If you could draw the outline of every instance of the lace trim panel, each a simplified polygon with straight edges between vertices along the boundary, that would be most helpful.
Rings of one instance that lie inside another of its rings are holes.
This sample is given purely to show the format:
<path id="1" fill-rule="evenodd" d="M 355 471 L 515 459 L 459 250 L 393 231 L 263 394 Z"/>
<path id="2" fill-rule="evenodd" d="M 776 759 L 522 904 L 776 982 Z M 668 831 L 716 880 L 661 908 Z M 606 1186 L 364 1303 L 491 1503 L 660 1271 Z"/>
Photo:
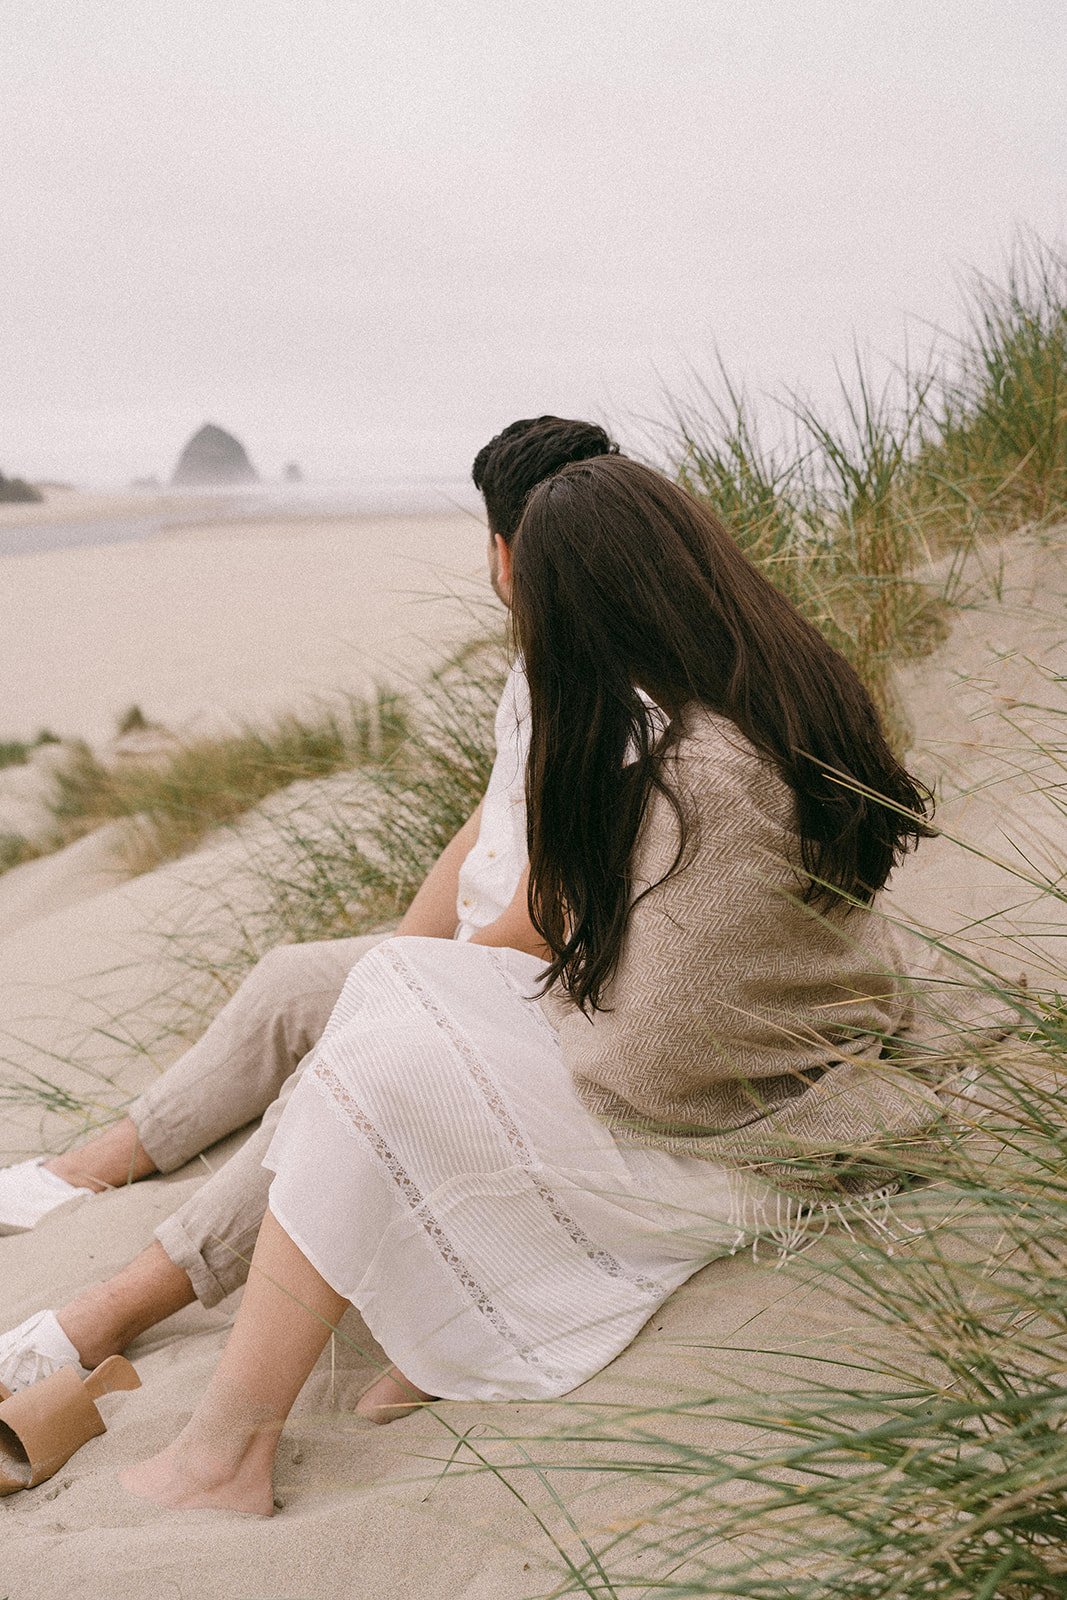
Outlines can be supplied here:
<path id="1" fill-rule="evenodd" d="M 383 953 L 399 979 L 411 991 L 442 1030 L 468 1070 L 500 1128 L 517 1162 L 529 1173 L 537 1193 L 548 1209 L 554 1222 L 562 1228 L 593 1265 L 608 1276 L 626 1281 L 644 1295 L 661 1302 L 666 1291 L 656 1280 L 631 1274 L 614 1255 L 591 1239 L 568 1212 L 537 1170 L 539 1166 L 497 1086 L 460 1028 L 427 988 L 420 981 L 391 942 L 383 948 Z M 491 951 L 493 962 L 502 976 L 507 977 L 506 969 L 496 952 Z"/>
<path id="2" fill-rule="evenodd" d="M 514 1330 L 473 1274 L 429 1206 L 419 1187 L 379 1131 L 362 1110 L 339 1076 L 326 1064 L 317 1062 L 311 1072 L 323 1084 L 346 1124 L 361 1134 L 393 1180 L 414 1215 L 430 1237 L 442 1259 L 451 1270 L 480 1313 L 499 1335 L 526 1362 L 553 1377 L 561 1376 Z"/>

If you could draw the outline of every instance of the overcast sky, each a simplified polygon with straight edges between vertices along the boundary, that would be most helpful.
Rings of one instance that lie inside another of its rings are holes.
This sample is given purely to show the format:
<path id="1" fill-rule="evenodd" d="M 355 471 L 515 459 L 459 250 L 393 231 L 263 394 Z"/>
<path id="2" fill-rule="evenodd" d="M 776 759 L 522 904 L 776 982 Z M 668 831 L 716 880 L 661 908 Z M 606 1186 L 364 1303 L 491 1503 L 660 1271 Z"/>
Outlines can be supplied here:
<path id="1" fill-rule="evenodd" d="M 678 386 L 686 367 L 707 368 L 714 345 L 754 390 L 794 384 L 822 397 L 854 337 L 890 357 L 901 354 L 907 318 L 952 321 L 960 269 L 996 269 L 1019 223 L 1062 241 L 1067 223 L 1067 7 L 1059 0 L 553 0 L 521 7 L 471 0 L 4 0 L 0 28 L 0 469 L 91 483 L 169 472 L 184 438 L 206 417 L 233 429 L 268 476 L 291 457 L 321 478 L 465 473 L 474 450 L 507 420 L 543 410 L 608 418 L 632 440 L 637 416 L 656 410 L 659 379 Z"/>

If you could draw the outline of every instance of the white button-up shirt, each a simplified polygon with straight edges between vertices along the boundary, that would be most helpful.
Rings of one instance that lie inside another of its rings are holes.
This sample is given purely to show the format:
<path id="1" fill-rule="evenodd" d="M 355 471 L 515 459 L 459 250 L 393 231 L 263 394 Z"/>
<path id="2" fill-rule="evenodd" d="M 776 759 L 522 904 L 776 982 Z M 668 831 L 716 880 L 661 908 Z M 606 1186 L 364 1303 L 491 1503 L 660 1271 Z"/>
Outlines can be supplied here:
<path id="1" fill-rule="evenodd" d="M 529 687 L 521 661 L 513 663 L 504 686 L 495 721 L 495 759 L 485 794 L 478 838 L 462 864 L 458 882 L 456 939 L 465 943 L 479 929 L 498 919 L 512 902 L 527 860 L 525 777 L 531 722 Z M 657 710 L 656 719 L 661 732 L 666 725 L 665 715 Z M 640 690 L 644 703 L 655 710 L 652 701 Z"/>
<path id="2" fill-rule="evenodd" d="M 484 799 L 478 837 L 460 868 L 457 901 L 457 940 L 468 942 L 474 932 L 501 917 L 514 897 L 527 860 L 525 773 L 530 734 L 530 708 L 528 683 L 521 663 L 514 663 L 507 677 L 495 720 L 495 758 Z"/>

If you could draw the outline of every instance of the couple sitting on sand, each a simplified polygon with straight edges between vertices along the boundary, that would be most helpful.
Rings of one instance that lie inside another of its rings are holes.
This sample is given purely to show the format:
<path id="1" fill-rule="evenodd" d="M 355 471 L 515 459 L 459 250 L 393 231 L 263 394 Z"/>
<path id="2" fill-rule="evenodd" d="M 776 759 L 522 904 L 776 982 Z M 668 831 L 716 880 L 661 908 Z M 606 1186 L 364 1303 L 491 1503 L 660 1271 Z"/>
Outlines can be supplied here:
<path id="1" fill-rule="evenodd" d="M 112 1128 L 65 1156 L 0 1172 L 0 1232 L 28 1227 L 69 1196 L 176 1169 L 223 1136 L 263 1115 L 261 1126 L 119 1275 L 0 1337 L 0 1382 L 15 1394 L 0 1410 L 26 1451 L 21 1479 L 8 1462 L 8 1487 L 41 1480 L 63 1450 L 34 1465 L 35 1439 L 88 1437 L 49 1410 L 82 1403 L 81 1377 L 195 1297 L 210 1307 L 248 1280 L 220 1365 L 188 1424 L 166 1451 L 123 1474 L 131 1492 L 170 1507 L 215 1506 L 271 1514 L 273 1457 L 284 1421 L 331 1333 L 352 1303 L 394 1364 L 361 1399 L 359 1410 L 382 1421 L 431 1398 L 506 1400 L 561 1396 L 607 1365 L 675 1288 L 708 1262 L 768 1233 L 780 1237 L 832 1207 L 844 1213 L 894 1189 L 893 1162 L 878 1147 L 919 1137 L 945 1113 L 938 1090 L 984 1026 L 966 990 L 914 965 L 879 910 L 879 894 L 899 856 L 927 832 L 924 793 L 891 753 L 873 704 L 852 669 L 749 562 L 712 512 L 657 472 L 623 457 L 599 427 L 549 417 L 512 424 L 480 452 L 473 469 L 488 512 L 490 578 L 510 612 L 517 656 L 496 717 L 496 760 L 483 802 L 440 857 L 393 935 L 284 948 L 267 955 L 197 1043 Z"/>

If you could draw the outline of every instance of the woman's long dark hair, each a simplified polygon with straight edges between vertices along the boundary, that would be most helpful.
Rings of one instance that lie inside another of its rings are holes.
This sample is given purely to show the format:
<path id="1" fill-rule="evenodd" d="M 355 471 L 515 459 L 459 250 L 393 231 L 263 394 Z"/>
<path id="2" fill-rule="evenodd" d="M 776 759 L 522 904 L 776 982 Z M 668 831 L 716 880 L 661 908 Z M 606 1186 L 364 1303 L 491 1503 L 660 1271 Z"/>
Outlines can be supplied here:
<path id="1" fill-rule="evenodd" d="M 894 757 L 871 699 L 851 666 L 752 565 L 714 514 L 662 475 L 622 456 L 604 456 L 566 466 L 532 492 L 513 543 L 512 616 L 531 689 L 532 723 L 527 775 L 530 914 L 553 955 L 548 970 L 583 1008 L 596 1008 L 618 960 L 631 899 L 630 861 L 651 791 L 668 790 L 660 769 L 663 741 L 638 685 L 671 713 L 695 701 L 730 719 L 775 767 L 794 793 L 807 900 L 830 905 L 845 897 L 866 902 L 883 886 L 896 860 L 925 833 L 930 797 Z M 684 849 L 687 822 L 678 796 L 671 796 L 680 814 Z"/>

